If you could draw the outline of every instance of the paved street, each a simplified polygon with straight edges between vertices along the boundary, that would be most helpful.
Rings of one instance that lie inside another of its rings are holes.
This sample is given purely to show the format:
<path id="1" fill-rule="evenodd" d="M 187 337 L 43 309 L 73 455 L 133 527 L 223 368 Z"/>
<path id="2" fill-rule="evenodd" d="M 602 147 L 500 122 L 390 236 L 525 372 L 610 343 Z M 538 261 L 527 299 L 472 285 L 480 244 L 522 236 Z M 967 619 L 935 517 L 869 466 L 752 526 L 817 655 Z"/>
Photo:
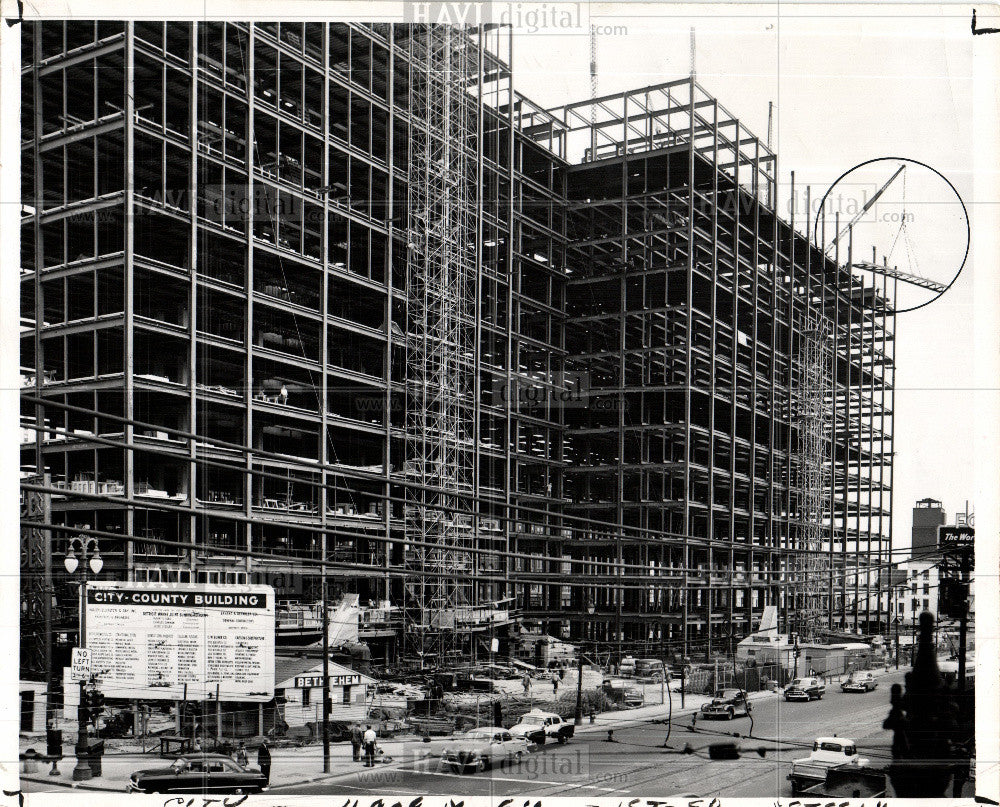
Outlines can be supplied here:
<path id="1" fill-rule="evenodd" d="M 596 796 L 617 793 L 636 795 L 665 795 L 686 794 L 755 797 L 792 794 L 785 778 L 792 760 L 805 755 L 815 737 L 834 734 L 857 739 L 862 753 L 875 761 L 889 756 L 891 734 L 880 727 L 889 710 L 889 688 L 893 682 L 902 682 L 903 671 L 881 677 L 878 690 L 864 694 L 844 694 L 833 684 L 821 701 L 787 703 L 776 696 L 755 702 L 752 737 L 737 740 L 746 751 L 739 761 L 709 761 L 708 745 L 733 740 L 729 732 L 750 733 L 750 721 L 746 718 L 719 722 L 699 721 L 697 732 L 689 732 L 690 717 L 674 719 L 668 749 L 663 747 L 668 725 L 650 721 L 635 725 L 621 717 L 616 726 L 607 722 L 584 726 L 580 735 L 565 746 L 547 745 L 520 764 L 484 773 L 460 775 L 442 769 L 437 760 L 404 760 L 370 769 L 363 768 L 320 782 L 294 787 L 272 789 L 272 793 L 303 794 L 344 793 L 506 795 L 518 794 Z M 607 728 L 614 728 L 614 742 L 606 742 Z M 754 752 L 758 747 L 768 749 L 765 758 Z M 689 744 L 694 754 L 681 753 Z"/>

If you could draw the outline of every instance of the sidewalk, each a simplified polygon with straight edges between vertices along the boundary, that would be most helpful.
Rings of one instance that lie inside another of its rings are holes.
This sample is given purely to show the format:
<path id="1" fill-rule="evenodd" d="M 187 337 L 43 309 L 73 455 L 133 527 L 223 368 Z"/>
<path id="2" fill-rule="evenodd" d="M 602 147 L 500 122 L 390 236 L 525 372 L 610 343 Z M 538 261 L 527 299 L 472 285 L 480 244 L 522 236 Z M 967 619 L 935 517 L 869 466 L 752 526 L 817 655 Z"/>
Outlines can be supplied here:
<path id="1" fill-rule="evenodd" d="M 362 763 L 353 761 L 350 743 L 341 742 L 330 745 L 331 773 L 322 774 L 322 747 L 319 743 L 295 748 L 272 748 L 271 787 L 288 787 L 351 776 L 363 768 Z M 71 745 L 64 748 L 67 755 L 58 765 L 61 775 L 57 777 L 48 777 L 49 763 L 39 762 L 35 773 L 20 773 L 21 779 L 58 788 L 123 792 L 131 772 L 145 768 L 167 767 L 171 762 L 154 753 L 140 754 L 107 754 L 102 759 L 102 776 L 83 782 L 72 782 L 72 773 L 75 763 Z M 585 713 L 582 725 L 576 727 L 576 735 L 587 736 L 630 727 L 644 722 L 665 721 L 671 715 L 676 727 L 679 718 L 688 718 L 710 700 L 710 696 L 685 693 L 683 709 L 679 691 L 672 689 L 665 703 L 655 703 L 636 708 L 603 712 L 596 715 L 593 724 Z M 390 761 L 377 763 L 376 769 L 390 769 L 417 759 L 440 756 L 445 745 L 452 741 L 452 737 L 441 737 L 425 743 L 420 737 L 407 737 L 402 739 L 380 740 L 379 744 Z M 30 747 L 44 749 L 44 741 L 36 738 L 21 738 L 21 752 Z M 780 690 L 749 693 L 751 702 L 780 696 Z M 897 671 L 877 668 L 873 670 L 880 677 Z M 251 768 L 256 758 L 254 752 L 250 752 Z M 833 680 L 827 686 L 837 686 Z"/>
<path id="2" fill-rule="evenodd" d="M 152 753 L 106 754 L 102 759 L 102 776 L 83 782 L 73 782 L 72 773 L 76 763 L 71 746 L 65 746 L 67 756 L 57 765 L 61 776 L 49 777 L 50 763 L 38 762 L 35 772 L 20 774 L 21 779 L 50 786 L 54 789 L 65 788 L 96 791 L 123 791 L 130 775 L 137 770 L 170 766 L 170 761 Z M 271 787 L 276 788 L 294 786 L 350 776 L 363 769 L 362 763 L 353 761 L 351 746 L 347 743 L 331 743 L 331 774 L 322 773 L 322 746 L 318 743 L 296 748 L 272 748 Z M 379 744 L 390 761 L 377 763 L 376 769 L 390 769 L 417 759 L 440 756 L 452 737 L 442 737 L 426 742 L 416 736 L 401 739 L 381 740 Z M 587 735 L 667 717 L 668 705 L 659 703 L 634 709 L 605 712 L 596 716 L 595 723 L 591 724 L 587 715 L 576 731 L 581 735 Z M 672 693 L 674 719 L 698 710 L 709 698 L 702 695 L 685 695 L 685 709 L 680 709 L 680 694 Z M 21 738 L 21 752 L 29 747 L 44 749 L 44 743 Z M 774 693 L 765 692 L 752 695 L 754 699 L 770 696 Z M 250 752 L 251 767 L 255 767 L 255 752 Z"/>
<path id="3" fill-rule="evenodd" d="M 23 763 L 19 763 L 20 779 L 59 788 L 70 788 L 82 790 L 123 792 L 130 775 L 136 770 L 168 767 L 172 761 L 154 753 L 106 755 L 102 758 L 102 775 L 83 782 L 74 782 L 71 775 L 76 763 L 71 747 L 66 747 L 68 754 L 58 765 L 60 776 L 48 776 L 50 763 L 38 762 L 36 772 L 23 773 Z M 286 787 L 352 775 L 364 768 L 362 763 L 353 761 L 350 743 L 333 743 L 330 747 L 331 774 L 322 774 L 323 760 L 322 746 L 317 744 L 295 748 L 272 748 L 271 788 Z M 391 762 L 378 762 L 377 768 L 391 768 L 419 757 L 439 753 L 448 738 L 430 743 L 422 743 L 418 740 L 381 741 L 380 746 Z M 256 751 L 250 754 L 250 767 L 255 769 Z"/>

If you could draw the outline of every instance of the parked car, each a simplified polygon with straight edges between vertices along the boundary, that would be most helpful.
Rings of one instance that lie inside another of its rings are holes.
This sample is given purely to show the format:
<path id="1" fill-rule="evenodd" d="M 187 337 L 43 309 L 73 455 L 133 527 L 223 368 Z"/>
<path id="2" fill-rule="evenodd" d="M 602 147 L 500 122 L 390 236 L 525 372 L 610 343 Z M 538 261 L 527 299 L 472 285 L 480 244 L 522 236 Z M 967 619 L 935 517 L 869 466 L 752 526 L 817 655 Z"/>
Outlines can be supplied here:
<path id="1" fill-rule="evenodd" d="M 635 659 L 634 677 L 638 680 L 645 682 L 653 683 L 670 682 L 670 672 L 662 660 L 656 659 Z"/>
<path id="2" fill-rule="evenodd" d="M 550 739 L 563 744 L 574 735 L 575 728 L 574 724 L 566 722 L 557 714 L 540 710 L 531 710 L 522 716 L 520 722 L 509 729 L 512 735 L 525 738 L 528 742 L 541 745 Z"/>
<path id="3" fill-rule="evenodd" d="M 867 671 L 857 671 L 850 674 L 848 678 L 842 682 L 841 686 L 842 692 L 867 692 L 876 689 L 878 685 L 878 681 L 873 672 Z"/>
<path id="4" fill-rule="evenodd" d="M 218 754 L 195 754 L 179 756 L 169 767 L 138 770 L 132 773 L 125 789 L 131 793 L 225 793 L 234 794 L 259 793 L 267 787 L 268 782 L 260 771 L 243 767 L 228 757 Z"/>
<path id="5" fill-rule="evenodd" d="M 825 685 L 822 680 L 816 677 L 795 678 L 784 690 L 784 697 L 786 701 L 797 700 L 818 700 L 822 698 L 825 693 Z"/>
<path id="6" fill-rule="evenodd" d="M 470 768 L 480 772 L 494 766 L 512 762 L 519 762 L 527 753 L 527 740 L 522 736 L 515 737 L 509 730 L 498 727 L 480 727 L 469 731 L 458 737 L 444 749 L 443 760 L 457 773 L 463 773 Z"/>
<path id="7" fill-rule="evenodd" d="M 814 742 L 813 749 L 809 757 L 793 761 L 791 772 L 786 776 L 791 783 L 793 794 L 798 794 L 807 788 L 826 781 L 828 769 L 847 764 L 863 766 L 868 764 L 868 760 L 858 756 L 856 744 L 852 739 L 833 737 L 820 737 Z"/>
<path id="8" fill-rule="evenodd" d="M 701 710 L 702 716 L 706 718 L 714 718 L 718 717 L 731 720 L 738 716 L 749 716 L 753 710 L 745 692 L 739 689 L 725 689 L 717 691 L 711 702 L 702 705 Z"/>
<path id="9" fill-rule="evenodd" d="M 623 705 L 627 708 L 637 708 L 644 705 L 644 694 L 642 690 L 634 687 L 626 687 L 624 691 Z"/>
<path id="10" fill-rule="evenodd" d="M 636 659 L 631 656 L 625 656 L 618 665 L 618 675 L 625 677 L 630 677 L 635 674 L 636 666 Z"/>

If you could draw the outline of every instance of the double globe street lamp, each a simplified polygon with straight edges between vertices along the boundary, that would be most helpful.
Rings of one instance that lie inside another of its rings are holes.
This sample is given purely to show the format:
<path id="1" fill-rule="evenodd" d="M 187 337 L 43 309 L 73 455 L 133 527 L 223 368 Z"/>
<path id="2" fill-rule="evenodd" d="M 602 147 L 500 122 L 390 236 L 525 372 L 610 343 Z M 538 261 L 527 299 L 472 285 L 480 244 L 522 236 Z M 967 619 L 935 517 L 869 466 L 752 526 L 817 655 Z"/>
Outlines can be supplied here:
<path id="1" fill-rule="evenodd" d="M 99 553 L 98 539 L 82 535 L 70 539 L 68 550 L 63 562 L 68 575 L 74 575 L 79 568 L 83 572 L 80 587 L 80 614 L 78 647 L 86 648 L 86 590 L 89 576 L 88 571 L 98 575 L 103 567 L 103 560 Z M 77 763 L 73 771 L 73 781 L 82 781 L 92 779 L 93 772 L 89 764 L 89 751 L 85 699 L 86 701 L 86 680 L 82 678 L 79 682 L 80 689 L 78 711 L 78 738 L 76 747 Z M 80 557 L 75 553 L 78 546 Z M 84 525 L 84 529 L 89 529 L 89 525 Z"/>

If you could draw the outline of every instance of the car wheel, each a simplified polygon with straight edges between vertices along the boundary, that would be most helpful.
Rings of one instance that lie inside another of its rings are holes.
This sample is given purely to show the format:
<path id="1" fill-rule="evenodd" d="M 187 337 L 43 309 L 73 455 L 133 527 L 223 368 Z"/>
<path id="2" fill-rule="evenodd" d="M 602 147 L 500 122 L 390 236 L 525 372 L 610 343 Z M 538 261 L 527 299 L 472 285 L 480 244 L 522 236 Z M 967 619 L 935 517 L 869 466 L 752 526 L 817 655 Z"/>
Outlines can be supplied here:
<path id="1" fill-rule="evenodd" d="M 486 771 L 488 767 L 487 759 L 481 757 L 476 764 L 476 771 L 480 773 Z"/>
<path id="2" fill-rule="evenodd" d="M 517 751 L 514 755 L 513 759 L 514 763 L 519 764 L 523 761 L 523 751 Z"/>
<path id="3" fill-rule="evenodd" d="M 560 733 L 558 736 L 558 740 L 559 744 L 564 744 L 567 742 L 567 738 L 565 734 Z"/>
<path id="4" fill-rule="evenodd" d="M 746 713 L 748 717 L 752 712 L 753 710 L 752 704 L 748 702 L 747 701 L 746 708 Z"/>
<path id="5" fill-rule="evenodd" d="M 801 791 L 801 785 L 796 781 L 792 779 L 791 784 L 792 795 L 798 795 Z"/>
<path id="6" fill-rule="evenodd" d="M 727 711 L 727 719 L 731 721 L 735 718 L 735 712 L 733 708 L 729 708 Z"/>

